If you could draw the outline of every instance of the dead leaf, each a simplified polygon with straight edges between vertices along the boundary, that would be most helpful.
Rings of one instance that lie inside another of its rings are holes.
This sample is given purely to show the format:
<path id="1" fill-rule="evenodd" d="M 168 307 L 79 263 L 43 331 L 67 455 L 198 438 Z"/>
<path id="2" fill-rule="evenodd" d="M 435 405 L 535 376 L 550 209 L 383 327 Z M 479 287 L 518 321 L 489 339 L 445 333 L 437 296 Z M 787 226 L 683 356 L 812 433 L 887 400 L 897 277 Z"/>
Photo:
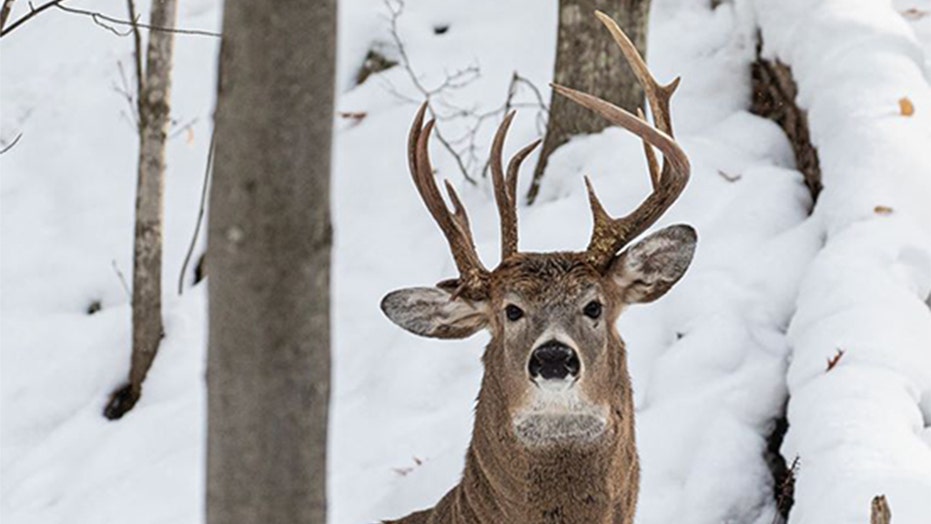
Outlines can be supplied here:
<path id="1" fill-rule="evenodd" d="M 901 14 L 905 19 L 913 21 L 923 18 L 930 13 L 927 11 L 912 7 L 901 11 Z"/>
<path id="2" fill-rule="evenodd" d="M 838 348 L 835 355 L 827 360 L 826 372 L 831 371 L 838 363 L 845 353 L 845 351 L 839 348 Z"/>
<path id="3" fill-rule="evenodd" d="M 367 116 L 367 112 L 339 112 L 338 116 L 344 119 L 351 120 L 355 122 L 358 122 L 362 120 Z"/>
<path id="4" fill-rule="evenodd" d="M 911 117 L 914 113 L 914 106 L 910 99 L 906 97 L 901 97 L 898 102 L 901 116 Z"/>
<path id="5" fill-rule="evenodd" d="M 887 216 L 893 213 L 893 209 L 890 207 L 882 205 L 878 205 L 874 207 L 874 213 L 880 215 Z"/>

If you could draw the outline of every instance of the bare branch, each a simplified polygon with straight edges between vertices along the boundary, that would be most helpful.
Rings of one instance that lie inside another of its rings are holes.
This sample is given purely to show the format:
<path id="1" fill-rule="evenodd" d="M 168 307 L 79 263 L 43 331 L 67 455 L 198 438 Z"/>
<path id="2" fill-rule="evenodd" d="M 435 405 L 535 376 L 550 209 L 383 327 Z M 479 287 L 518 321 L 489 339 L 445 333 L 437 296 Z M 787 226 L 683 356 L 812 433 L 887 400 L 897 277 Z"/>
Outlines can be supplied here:
<path id="1" fill-rule="evenodd" d="M 398 33 L 397 22 L 403 11 L 404 5 L 403 0 L 383 0 L 390 14 L 389 21 L 389 32 L 399 52 L 401 65 L 407 73 L 413 85 L 426 99 L 430 113 L 437 119 L 437 113 L 432 104 L 432 98 L 444 89 L 454 86 L 462 87 L 461 78 L 466 73 L 449 75 L 441 85 L 433 89 L 427 89 L 421 82 L 412 67 L 404 45 Z M 438 127 L 434 127 L 435 137 L 453 157 L 463 177 L 471 184 L 476 185 L 475 179 L 469 175 L 468 169 L 459 154 Z M 410 100 L 408 96 L 403 99 Z"/>
<path id="2" fill-rule="evenodd" d="M 101 13 L 63 5 L 64 0 L 52 0 L 36 7 L 29 3 L 30 11 L 8 27 L 4 28 L 0 32 L 1 38 L 34 17 L 46 10 L 53 7 L 68 13 L 90 17 L 94 23 L 118 36 L 127 36 L 138 31 L 138 27 L 153 31 L 168 32 L 177 34 L 213 37 L 217 38 L 221 36 L 219 33 L 196 29 L 186 29 L 153 25 L 138 22 L 138 17 L 132 16 L 130 20 L 122 20 Z M 14 0 L 4 0 L 3 9 L 0 13 L 0 27 L 4 26 Z M 132 28 L 127 31 L 121 31 L 109 24 L 126 26 Z"/>
<path id="3" fill-rule="evenodd" d="M 123 273 L 119 268 L 115 259 L 111 261 L 111 265 L 119 280 L 128 300 L 131 302 L 132 300 L 132 293 Z"/>
<path id="4" fill-rule="evenodd" d="M 215 128 L 212 132 L 208 152 L 207 160 L 203 178 L 202 188 L 198 212 L 191 241 L 187 251 L 180 271 L 178 285 L 178 294 L 183 295 L 184 278 L 195 248 L 205 212 L 206 203 L 213 164 L 213 158 L 215 146 L 215 139 L 216 133 Z"/>
<path id="5" fill-rule="evenodd" d="M 32 18 L 44 11 L 59 4 L 65 0 L 52 0 L 35 8 L 31 2 L 29 3 L 30 11 L 8 27 L 3 29 L 0 32 L 0 38 L 6 35 Z M 11 7 L 12 1 L 8 4 L 6 0 L 3 7 L 4 11 Z M 4 22 L 8 15 L 8 11 L 7 14 L 3 16 Z"/>
<path id="6" fill-rule="evenodd" d="M 20 132 L 10 143 L 4 146 L 0 150 L 0 155 L 5 154 L 15 146 L 22 137 L 22 132 Z"/>
<path id="7" fill-rule="evenodd" d="M 138 131 L 140 125 L 138 117 L 138 108 L 136 98 L 138 95 L 138 90 L 135 95 L 129 85 L 129 81 L 122 62 L 118 60 L 117 65 L 120 77 L 120 85 L 113 84 L 113 90 L 124 98 L 129 107 L 129 116 L 135 129 Z M 141 88 L 141 86 L 137 86 L 137 90 Z"/>
<path id="8" fill-rule="evenodd" d="M 56 3 L 57 8 L 70 13 L 82 15 L 90 17 L 99 25 L 106 27 L 102 22 L 107 22 L 118 25 L 128 26 L 137 31 L 137 28 L 143 28 L 151 31 L 166 32 L 177 34 L 214 37 L 221 37 L 219 33 L 204 30 L 192 29 L 186 29 L 153 25 L 138 22 L 138 17 L 133 16 L 131 20 L 122 20 L 100 13 L 62 5 Z M 131 32 L 127 32 L 123 36 L 127 36 Z"/>
<path id="9" fill-rule="evenodd" d="M 404 9 L 404 0 L 383 0 L 389 14 L 386 18 L 389 26 L 389 33 L 399 56 L 398 64 L 402 67 L 414 87 L 426 101 L 430 113 L 437 122 L 465 119 L 471 120 L 462 134 L 452 138 L 442 131 L 439 125 L 434 127 L 434 136 L 453 158 L 464 178 L 470 183 L 475 184 L 475 178 L 470 174 L 480 165 L 483 178 L 487 175 L 488 163 L 483 161 L 477 143 L 477 137 L 487 121 L 501 118 L 513 108 L 526 107 L 538 109 L 537 125 L 540 135 L 545 127 L 547 109 L 539 90 L 528 80 L 515 72 L 512 76 L 505 102 L 499 107 L 482 113 L 476 108 L 465 108 L 452 105 L 445 101 L 442 96 L 447 91 L 463 88 L 481 77 L 481 71 L 477 63 L 455 71 L 447 71 L 442 82 L 430 89 L 422 82 L 413 65 L 398 31 L 398 21 Z M 529 86 L 535 95 L 538 103 L 513 103 L 521 84 Z M 422 102 L 402 93 L 386 78 L 381 78 L 384 88 L 392 95 L 406 103 L 418 103 Z"/>

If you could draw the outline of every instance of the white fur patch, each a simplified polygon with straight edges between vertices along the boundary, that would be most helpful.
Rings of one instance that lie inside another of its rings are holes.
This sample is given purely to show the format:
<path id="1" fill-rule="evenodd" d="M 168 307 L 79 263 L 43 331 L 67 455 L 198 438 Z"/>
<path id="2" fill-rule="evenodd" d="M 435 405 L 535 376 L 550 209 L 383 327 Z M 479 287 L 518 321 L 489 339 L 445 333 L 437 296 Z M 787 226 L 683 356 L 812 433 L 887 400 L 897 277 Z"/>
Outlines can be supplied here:
<path id="1" fill-rule="evenodd" d="M 540 385 L 530 393 L 531 397 L 529 404 L 514 420 L 514 430 L 519 439 L 529 446 L 541 446 L 551 444 L 585 443 L 594 441 L 603 434 L 607 426 L 608 408 L 592 404 L 582 397 L 578 388 L 573 386 L 574 379 L 542 380 Z"/>

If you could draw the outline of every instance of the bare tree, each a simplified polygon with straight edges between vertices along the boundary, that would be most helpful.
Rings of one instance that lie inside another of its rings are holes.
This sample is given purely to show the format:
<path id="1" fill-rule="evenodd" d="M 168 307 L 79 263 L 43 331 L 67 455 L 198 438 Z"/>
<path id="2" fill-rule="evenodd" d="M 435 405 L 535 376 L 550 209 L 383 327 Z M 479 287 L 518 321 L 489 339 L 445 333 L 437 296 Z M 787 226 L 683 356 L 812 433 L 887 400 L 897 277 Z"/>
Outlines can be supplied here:
<path id="1" fill-rule="evenodd" d="M 256 9 L 249 1 L 225 3 L 217 107 L 215 163 L 210 198 L 208 234 L 209 294 L 207 522 L 213 524 L 266 523 L 325 523 L 326 438 L 329 391 L 329 279 L 331 232 L 329 213 L 329 171 L 334 88 L 335 0 L 281 0 L 271 9 Z"/>
<path id="2" fill-rule="evenodd" d="M 173 55 L 174 33 L 170 31 L 154 31 L 150 33 L 143 72 L 139 27 L 133 24 L 137 85 L 139 148 L 135 227 L 132 309 L 132 357 L 128 383 L 113 393 L 105 410 L 105 417 L 117 420 L 135 405 L 141 394 L 143 381 L 157 353 L 163 333 L 161 299 L 163 199 L 165 163 L 165 146 L 169 122 L 171 77 Z M 173 27 L 175 23 L 177 0 L 153 0 L 150 12 L 150 24 L 159 27 Z M 127 0 L 131 20 L 136 20 L 133 0 Z"/>
<path id="3" fill-rule="evenodd" d="M 643 90 L 618 51 L 610 35 L 606 35 L 592 13 L 598 9 L 615 20 L 632 41 L 641 55 L 645 55 L 650 0 L 560 0 L 557 48 L 553 79 L 554 83 L 573 87 L 608 101 L 631 112 L 643 107 Z M 550 106 L 550 114 L 544 141 L 527 197 L 529 204 L 535 200 L 550 155 L 574 135 L 596 133 L 610 125 L 605 119 L 552 92 Z"/>

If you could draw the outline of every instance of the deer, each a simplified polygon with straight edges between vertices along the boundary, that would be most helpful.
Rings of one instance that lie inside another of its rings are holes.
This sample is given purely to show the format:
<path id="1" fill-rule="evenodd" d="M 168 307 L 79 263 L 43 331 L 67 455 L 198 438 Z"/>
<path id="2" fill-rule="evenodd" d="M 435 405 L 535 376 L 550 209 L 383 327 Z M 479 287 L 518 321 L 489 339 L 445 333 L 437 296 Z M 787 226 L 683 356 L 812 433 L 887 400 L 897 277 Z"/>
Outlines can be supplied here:
<path id="1" fill-rule="evenodd" d="M 452 184 L 445 182 L 451 210 L 436 184 L 427 146 L 436 120 L 423 124 L 427 103 L 417 111 L 408 138 L 408 160 L 415 187 L 445 237 L 460 276 L 432 286 L 407 288 L 388 293 L 380 305 L 389 320 L 413 334 L 438 339 L 464 339 L 484 329 L 492 335 L 482 357 L 484 372 L 476 404 L 473 429 L 461 480 L 433 507 L 385 524 L 632 524 L 636 509 L 640 469 L 635 439 L 633 395 L 624 342 L 616 329 L 617 320 L 628 305 L 656 301 L 681 279 L 692 260 L 698 236 L 691 226 L 677 223 L 635 241 L 679 198 L 691 173 L 688 158 L 673 137 L 669 104 L 680 78 L 660 86 L 629 39 L 609 16 L 597 11 L 644 89 L 654 124 L 649 124 L 641 110 L 636 116 L 600 98 L 553 83 L 553 90 L 641 138 L 653 190 L 631 214 L 612 218 L 600 201 L 589 178 L 585 179 L 594 225 L 585 252 L 520 252 L 518 246 L 516 189 L 519 166 L 540 141 L 520 149 L 503 169 L 502 148 L 514 113 L 507 114 L 498 128 L 491 147 L 490 162 L 493 191 L 501 227 L 501 257 L 497 268 L 486 270 L 477 253 L 467 213 Z M 661 168 L 653 147 L 663 155 Z"/>

